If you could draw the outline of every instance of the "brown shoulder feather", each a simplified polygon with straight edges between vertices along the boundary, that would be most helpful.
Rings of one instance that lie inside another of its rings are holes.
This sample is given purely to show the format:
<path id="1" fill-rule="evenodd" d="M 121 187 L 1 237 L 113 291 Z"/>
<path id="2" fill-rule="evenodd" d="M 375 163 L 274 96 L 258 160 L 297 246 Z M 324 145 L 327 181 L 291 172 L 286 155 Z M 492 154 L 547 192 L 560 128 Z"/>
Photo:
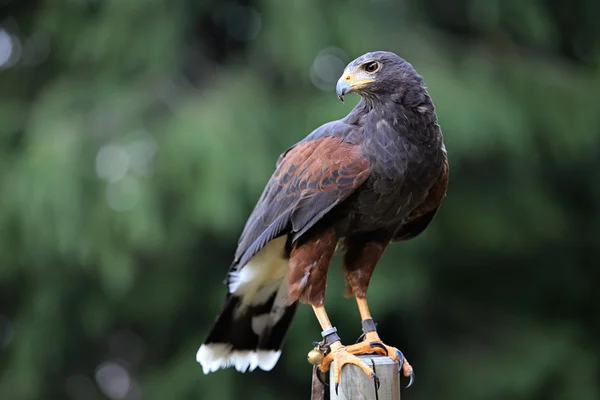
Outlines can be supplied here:
<path id="1" fill-rule="evenodd" d="M 369 163 L 360 152 L 357 146 L 343 141 L 339 136 L 325 136 L 315 139 L 302 141 L 290 149 L 279 158 L 276 169 L 247 222 L 239 242 L 234 264 L 242 266 L 270 240 L 283 234 L 291 234 L 293 240 L 297 239 L 334 207 L 356 190 L 369 177 Z"/>

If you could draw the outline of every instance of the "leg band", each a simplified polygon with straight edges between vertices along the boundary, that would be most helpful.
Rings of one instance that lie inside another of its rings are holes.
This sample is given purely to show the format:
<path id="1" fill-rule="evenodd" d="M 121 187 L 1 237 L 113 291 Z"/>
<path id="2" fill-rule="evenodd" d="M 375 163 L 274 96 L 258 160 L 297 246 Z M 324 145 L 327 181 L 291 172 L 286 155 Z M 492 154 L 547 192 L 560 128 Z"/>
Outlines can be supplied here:
<path id="1" fill-rule="evenodd" d="M 335 327 L 331 327 L 321 333 L 324 340 L 324 344 L 328 346 L 337 341 L 340 341 L 340 338 L 337 333 L 337 329 Z"/>
<path id="2" fill-rule="evenodd" d="M 372 332 L 372 331 L 376 331 L 376 326 L 374 320 L 371 318 L 370 318 L 362 321 L 362 329 L 363 333 Z"/>

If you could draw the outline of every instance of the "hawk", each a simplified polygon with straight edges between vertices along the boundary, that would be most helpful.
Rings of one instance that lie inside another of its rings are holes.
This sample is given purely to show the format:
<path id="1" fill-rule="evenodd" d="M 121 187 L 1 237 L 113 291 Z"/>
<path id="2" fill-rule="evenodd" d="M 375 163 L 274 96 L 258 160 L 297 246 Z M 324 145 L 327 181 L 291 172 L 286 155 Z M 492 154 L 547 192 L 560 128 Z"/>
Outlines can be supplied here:
<path id="1" fill-rule="evenodd" d="M 334 384 L 339 384 L 341 368 L 347 364 L 357 365 L 369 376 L 376 378 L 373 369 L 358 358 L 360 354 L 379 353 L 397 360 L 404 375 L 413 379 L 414 370 L 398 349 L 383 343 L 378 335 L 365 298 L 370 279 L 380 258 L 390 243 L 408 240 L 417 236 L 429 225 L 445 197 L 448 181 L 448 161 L 442 134 L 432 102 L 422 78 L 408 62 L 392 52 L 378 51 L 364 54 L 348 64 L 336 86 L 337 96 L 343 101 L 345 95 L 356 92 L 362 98 L 345 118 L 324 124 L 282 154 L 240 237 L 236 253 L 226 279 L 228 292 L 220 313 L 196 356 L 205 373 L 231 366 L 242 372 L 256 369 L 271 370 L 279 359 L 283 342 L 299 302 L 311 305 L 322 328 L 323 344 L 328 353 L 319 363 L 319 369 L 325 373 L 334 361 Z M 348 346 L 343 345 L 324 308 L 326 280 L 329 263 L 340 241 L 343 245 L 343 266 L 348 294 L 355 296 L 362 322 L 364 341 Z"/>

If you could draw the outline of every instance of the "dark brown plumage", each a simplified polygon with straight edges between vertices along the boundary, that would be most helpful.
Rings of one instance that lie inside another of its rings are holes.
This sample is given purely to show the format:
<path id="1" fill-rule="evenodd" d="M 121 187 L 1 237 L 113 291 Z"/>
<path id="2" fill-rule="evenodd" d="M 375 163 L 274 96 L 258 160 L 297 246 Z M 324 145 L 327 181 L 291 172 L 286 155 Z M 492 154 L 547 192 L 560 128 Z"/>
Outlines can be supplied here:
<path id="1" fill-rule="evenodd" d="M 323 309 L 327 269 L 339 241 L 343 239 L 345 252 L 343 265 L 349 293 L 356 296 L 364 326 L 369 326 L 370 315 L 365 298 L 369 282 L 376 265 L 389 243 L 414 238 L 428 226 L 440 206 L 448 185 L 448 162 L 442 136 L 432 103 L 422 79 L 409 63 L 389 51 L 364 54 L 348 65 L 336 88 L 339 98 L 351 92 L 359 93 L 363 98 L 345 119 L 324 124 L 280 156 L 275 171 L 244 228 L 227 281 L 229 290 L 223 310 L 198 353 L 198 358 L 206 372 L 234 364 L 238 370 L 273 367 L 279 355 L 279 350 L 298 301 L 312 304 L 324 330 L 331 326 Z M 339 368 L 346 363 L 355 363 L 368 372 L 369 368 L 359 364 L 353 355 L 368 350 L 364 347 L 346 348 L 337 341 L 331 345 L 331 354 L 320 366 L 325 371 L 332 359 L 339 357 Z M 412 367 L 397 355 L 407 374 L 412 373 Z M 380 341 L 374 330 L 366 332 L 371 341 Z M 394 348 L 381 344 L 388 351 L 398 351 Z"/>

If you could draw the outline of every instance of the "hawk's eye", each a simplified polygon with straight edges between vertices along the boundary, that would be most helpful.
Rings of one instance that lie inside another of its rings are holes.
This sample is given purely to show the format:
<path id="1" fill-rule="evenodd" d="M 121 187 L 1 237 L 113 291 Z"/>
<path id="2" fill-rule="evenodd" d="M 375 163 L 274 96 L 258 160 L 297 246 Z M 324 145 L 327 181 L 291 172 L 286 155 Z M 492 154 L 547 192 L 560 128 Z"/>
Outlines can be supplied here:
<path id="1" fill-rule="evenodd" d="M 367 64 L 365 64 L 364 68 L 366 72 L 371 73 L 372 73 L 376 72 L 379 68 L 380 66 L 378 62 L 371 62 Z"/>

